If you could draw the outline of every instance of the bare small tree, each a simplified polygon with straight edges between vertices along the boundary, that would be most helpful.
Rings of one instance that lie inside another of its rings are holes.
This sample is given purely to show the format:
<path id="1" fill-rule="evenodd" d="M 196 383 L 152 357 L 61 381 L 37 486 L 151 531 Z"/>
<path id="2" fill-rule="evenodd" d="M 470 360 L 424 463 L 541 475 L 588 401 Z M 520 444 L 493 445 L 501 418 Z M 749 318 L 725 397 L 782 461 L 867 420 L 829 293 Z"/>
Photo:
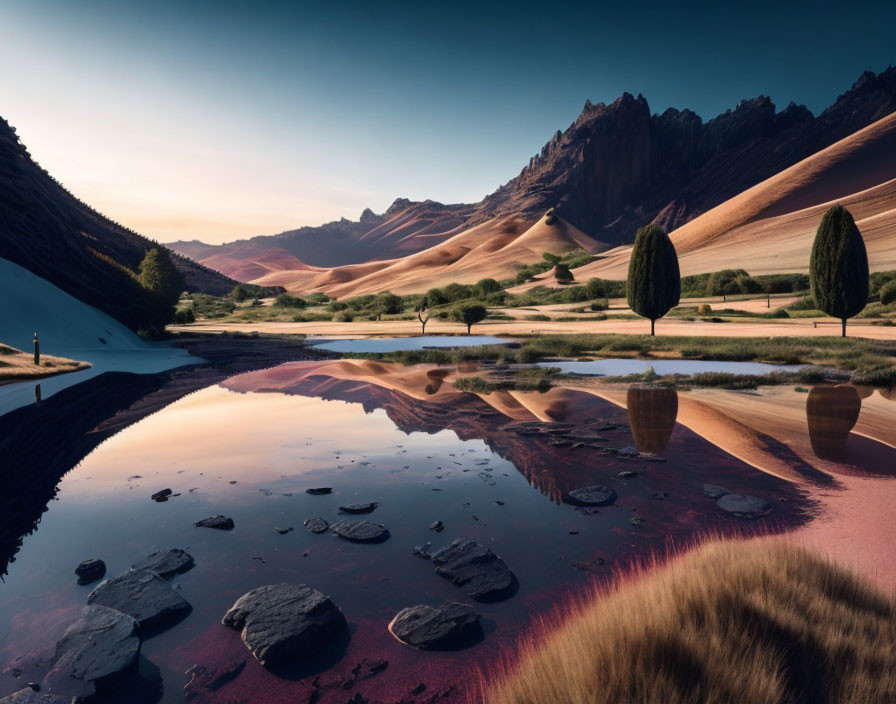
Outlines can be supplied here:
<path id="1" fill-rule="evenodd" d="M 425 336 L 425 328 L 433 312 L 427 307 L 427 299 L 424 297 L 421 301 L 417 311 L 417 315 L 422 327 L 422 335 Z"/>

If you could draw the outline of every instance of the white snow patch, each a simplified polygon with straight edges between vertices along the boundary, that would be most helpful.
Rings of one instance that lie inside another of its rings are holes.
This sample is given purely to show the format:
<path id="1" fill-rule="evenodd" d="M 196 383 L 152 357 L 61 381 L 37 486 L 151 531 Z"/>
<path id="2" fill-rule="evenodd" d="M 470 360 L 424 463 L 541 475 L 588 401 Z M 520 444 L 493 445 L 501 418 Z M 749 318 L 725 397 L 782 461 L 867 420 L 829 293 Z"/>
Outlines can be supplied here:
<path id="1" fill-rule="evenodd" d="M 110 316 L 82 302 L 22 267 L 0 257 L 0 342 L 25 351 L 31 351 L 34 331 L 39 334 L 41 353 L 90 362 L 93 366 L 87 370 L 31 381 L 0 385 L 0 415 L 34 401 L 34 388 L 39 382 L 43 399 L 63 389 L 108 371 L 119 371 L 143 374 L 154 373 L 180 366 L 199 363 L 203 360 L 167 343 L 153 343 L 142 339 Z"/>

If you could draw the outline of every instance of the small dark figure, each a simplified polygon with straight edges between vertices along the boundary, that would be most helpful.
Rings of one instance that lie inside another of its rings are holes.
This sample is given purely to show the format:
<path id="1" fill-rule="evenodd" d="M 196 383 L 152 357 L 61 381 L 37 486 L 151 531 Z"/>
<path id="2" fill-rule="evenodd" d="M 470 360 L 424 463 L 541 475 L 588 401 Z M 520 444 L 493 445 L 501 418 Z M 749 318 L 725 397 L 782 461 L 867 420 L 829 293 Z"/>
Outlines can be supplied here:
<path id="1" fill-rule="evenodd" d="M 38 404 L 41 400 L 41 386 L 42 385 L 38 384 L 35 387 L 35 400 Z"/>
<path id="2" fill-rule="evenodd" d="M 35 331 L 33 340 L 34 354 L 34 364 L 39 366 L 40 362 L 40 345 L 37 333 Z"/>

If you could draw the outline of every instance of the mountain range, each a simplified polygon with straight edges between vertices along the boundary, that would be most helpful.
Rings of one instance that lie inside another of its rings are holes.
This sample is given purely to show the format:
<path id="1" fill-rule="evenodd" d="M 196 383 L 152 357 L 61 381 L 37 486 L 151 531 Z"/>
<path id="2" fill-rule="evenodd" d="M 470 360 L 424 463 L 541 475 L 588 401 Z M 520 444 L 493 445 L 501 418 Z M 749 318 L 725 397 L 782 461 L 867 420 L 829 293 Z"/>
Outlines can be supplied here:
<path id="1" fill-rule="evenodd" d="M 793 102 L 780 112 L 767 96 L 744 100 L 736 107 L 706 122 L 690 110 L 669 109 L 659 115 L 651 112 L 645 97 L 626 94 L 609 105 L 586 102 L 580 116 L 564 131 L 558 131 L 515 177 L 474 205 L 398 199 L 381 215 L 365 209 L 358 221 L 340 221 L 214 246 L 195 241 L 171 243 L 171 248 L 237 279 L 300 291 L 323 290 L 336 296 L 390 289 L 399 292 L 419 289 L 422 281 L 466 281 L 487 275 L 499 278 L 542 253 L 512 242 L 527 235 L 537 251 L 557 251 L 569 246 L 570 237 L 591 252 L 603 252 L 632 242 L 636 228 L 653 221 L 674 232 L 746 192 L 896 112 L 896 67 L 876 75 L 868 71 L 818 117 Z M 884 128 L 862 142 L 857 156 L 848 144 L 831 164 L 816 169 L 799 193 L 776 205 L 765 203 L 765 212 L 752 212 L 751 217 L 781 215 L 877 187 L 896 177 L 896 153 L 890 129 Z M 542 215 L 554 207 L 563 227 L 544 230 Z M 880 196 L 872 217 L 891 210 L 892 201 Z M 743 218 L 734 217 L 730 227 L 744 226 Z M 836 166 L 839 176 L 828 178 L 827 171 Z M 825 184 L 815 188 L 813 180 L 824 176 Z"/>

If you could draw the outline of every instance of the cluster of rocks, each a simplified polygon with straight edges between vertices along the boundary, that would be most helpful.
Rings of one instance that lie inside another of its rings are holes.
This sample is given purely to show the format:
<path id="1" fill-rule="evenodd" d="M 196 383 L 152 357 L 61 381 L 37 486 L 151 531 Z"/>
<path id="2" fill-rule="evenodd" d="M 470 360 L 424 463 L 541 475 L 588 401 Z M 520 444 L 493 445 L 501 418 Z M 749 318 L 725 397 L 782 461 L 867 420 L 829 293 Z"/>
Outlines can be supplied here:
<path id="1" fill-rule="evenodd" d="M 179 548 L 154 551 L 123 574 L 103 581 L 91 591 L 77 621 L 70 625 L 56 645 L 49 669 L 41 685 L 35 684 L 0 700 L 1 704 L 79 704 L 93 701 L 118 687 L 136 667 L 141 648 L 141 640 L 148 630 L 161 628 L 173 624 L 191 612 L 191 605 L 169 584 L 168 579 L 193 567 L 193 557 Z M 105 574 L 106 567 L 102 560 L 90 559 L 78 565 L 76 572 L 81 583 L 93 582 Z"/>

